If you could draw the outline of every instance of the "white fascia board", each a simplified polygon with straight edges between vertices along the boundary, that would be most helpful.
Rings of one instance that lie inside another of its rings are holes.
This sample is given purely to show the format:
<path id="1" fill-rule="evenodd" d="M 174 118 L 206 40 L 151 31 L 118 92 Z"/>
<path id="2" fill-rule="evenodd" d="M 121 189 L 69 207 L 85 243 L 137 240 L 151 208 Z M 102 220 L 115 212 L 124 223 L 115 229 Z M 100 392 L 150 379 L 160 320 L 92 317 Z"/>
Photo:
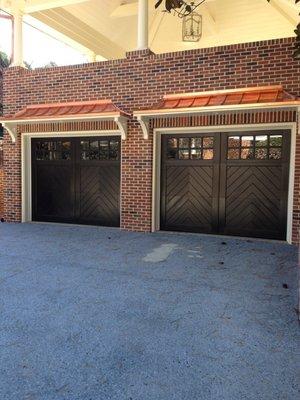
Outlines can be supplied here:
<path id="1" fill-rule="evenodd" d="M 207 113 L 230 112 L 238 111 L 267 110 L 265 109 L 273 110 L 282 108 L 283 109 L 288 109 L 288 108 L 297 110 L 300 105 L 298 100 L 294 102 L 287 103 L 266 103 L 244 104 L 232 106 L 231 105 L 219 106 L 213 106 L 195 107 L 176 109 L 145 110 L 137 111 L 133 112 L 133 116 L 138 117 L 138 116 L 151 118 L 156 117 L 167 116 L 190 115 L 200 114 Z"/>
<path id="2" fill-rule="evenodd" d="M 281 109 L 288 109 L 292 110 L 297 111 L 298 129 L 298 133 L 300 133 L 300 108 L 299 101 L 295 101 L 288 104 L 284 103 L 280 103 L 274 104 L 275 103 L 247 104 L 231 106 L 218 106 L 214 107 L 210 106 L 204 107 L 184 108 L 180 109 L 147 110 L 136 111 L 132 114 L 138 121 L 141 127 L 143 134 L 144 139 L 149 139 L 149 119 L 158 117 L 157 118 L 166 116 L 168 117 L 185 116 L 189 116 L 205 114 L 214 114 L 230 112 L 243 111 L 252 111 L 269 110 L 271 111 Z"/>
<path id="3" fill-rule="evenodd" d="M 58 118 L 43 118 L 11 120 L 0 120 L 0 124 L 7 130 L 11 137 L 13 143 L 17 142 L 16 141 L 17 135 L 17 129 L 18 125 L 22 125 L 38 123 L 55 123 L 76 122 L 99 121 L 113 121 L 117 124 L 119 132 L 120 132 L 123 140 L 125 140 L 127 136 L 127 125 L 128 117 L 124 116 L 119 113 L 109 113 L 105 115 L 91 116 L 85 116 L 87 117 L 78 116 Z"/>

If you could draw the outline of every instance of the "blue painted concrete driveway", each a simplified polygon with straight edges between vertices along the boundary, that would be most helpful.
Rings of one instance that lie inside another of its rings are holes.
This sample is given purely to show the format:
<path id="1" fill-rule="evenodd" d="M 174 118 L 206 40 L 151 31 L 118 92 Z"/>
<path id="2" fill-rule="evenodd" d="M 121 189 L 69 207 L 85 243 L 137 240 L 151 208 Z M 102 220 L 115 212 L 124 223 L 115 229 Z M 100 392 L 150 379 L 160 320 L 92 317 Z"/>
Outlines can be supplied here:
<path id="1" fill-rule="evenodd" d="M 137 234 L 112 229 L 42 224 L 0 224 L 1 259 L 0 263 L 0 400 L 243 400 L 299 400 L 299 352 L 300 332 L 296 314 L 297 248 L 283 243 L 213 237 L 189 234 Z"/>

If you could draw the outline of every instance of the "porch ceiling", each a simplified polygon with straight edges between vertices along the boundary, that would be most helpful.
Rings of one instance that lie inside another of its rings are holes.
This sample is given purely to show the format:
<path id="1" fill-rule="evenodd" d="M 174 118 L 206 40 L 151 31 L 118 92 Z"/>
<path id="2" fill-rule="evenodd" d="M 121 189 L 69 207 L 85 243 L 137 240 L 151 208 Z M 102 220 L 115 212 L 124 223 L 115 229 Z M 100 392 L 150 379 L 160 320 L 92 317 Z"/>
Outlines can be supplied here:
<path id="1" fill-rule="evenodd" d="M 191 43 L 182 41 L 182 20 L 170 14 L 154 9 L 156 0 L 149 0 L 149 46 L 156 53 L 170 52 L 182 50 L 280 38 L 293 36 L 295 27 L 299 19 L 300 3 L 296 6 L 294 0 L 273 0 L 269 3 L 265 0 L 207 0 L 197 9 L 203 18 L 203 35 L 199 42 Z M 124 57 L 126 51 L 136 50 L 137 24 L 137 0 L 27 0 L 25 8 L 26 14 L 43 23 L 66 37 L 96 55 L 109 59 Z"/>

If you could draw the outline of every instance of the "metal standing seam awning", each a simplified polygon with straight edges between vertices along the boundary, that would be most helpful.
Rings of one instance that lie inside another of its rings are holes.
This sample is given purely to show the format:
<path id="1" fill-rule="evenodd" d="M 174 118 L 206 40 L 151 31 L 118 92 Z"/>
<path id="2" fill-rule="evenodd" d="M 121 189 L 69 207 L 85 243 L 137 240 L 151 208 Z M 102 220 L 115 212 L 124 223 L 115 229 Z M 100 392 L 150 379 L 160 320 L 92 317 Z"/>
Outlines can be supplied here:
<path id="1" fill-rule="evenodd" d="M 300 106 L 300 98 L 293 95 L 284 90 L 280 84 L 275 86 L 268 86 L 228 90 L 218 91 L 165 95 L 160 103 L 153 108 L 135 111 L 133 114 L 139 122 L 143 131 L 144 139 L 148 139 L 149 135 L 149 123 L 150 119 L 162 117 L 169 117 L 188 116 L 208 114 L 221 114 L 241 112 L 286 109 L 297 111 L 299 122 Z"/>
<path id="2" fill-rule="evenodd" d="M 22 110 L 11 116 L 5 116 L 0 118 L 0 122 L 4 128 L 8 131 L 12 139 L 13 143 L 15 143 L 17 135 L 17 127 L 21 125 L 37 123 L 73 122 L 100 121 L 113 121 L 116 123 L 121 134 L 122 139 L 125 140 L 127 135 L 127 122 L 130 116 L 131 115 L 118 108 L 111 100 L 97 100 L 95 101 L 87 101 L 32 105 L 26 107 Z"/>

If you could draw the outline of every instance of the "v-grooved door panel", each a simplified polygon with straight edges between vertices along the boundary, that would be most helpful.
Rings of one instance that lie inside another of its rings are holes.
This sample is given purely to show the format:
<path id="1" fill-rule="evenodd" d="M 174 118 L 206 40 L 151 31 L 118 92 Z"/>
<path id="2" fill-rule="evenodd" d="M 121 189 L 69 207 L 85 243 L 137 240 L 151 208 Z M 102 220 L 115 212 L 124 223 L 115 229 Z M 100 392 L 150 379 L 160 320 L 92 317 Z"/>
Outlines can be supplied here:
<path id="1" fill-rule="evenodd" d="M 33 213 L 33 220 L 44 221 L 78 223 L 111 226 L 120 226 L 120 137 L 102 137 L 92 138 L 62 138 L 32 139 L 32 169 L 33 187 L 32 191 Z"/>
<path id="2" fill-rule="evenodd" d="M 108 166 L 87 166 L 81 165 L 80 170 L 80 219 L 85 222 L 94 222 L 100 225 L 111 226 L 118 226 L 120 217 L 119 212 L 119 197 L 120 175 L 120 170 L 119 166 L 112 165 Z"/>
<path id="3" fill-rule="evenodd" d="M 162 179 L 161 192 L 162 196 L 161 207 L 161 228 L 169 230 L 193 231 L 202 232 L 213 232 L 215 228 L 216 201 L 218 188 L 215 184 L 218 178 L 219 171 L 213 158 L 214 153 L 217 149 L 218 138 L 206 135 L 181 135 L 180 138 L 169 136 L 164 137 L 162 143 Z"/>
<path id="4" fill-rule="evenodd" d="M 288 183 L 289 165 L 290 137 L 289 131 L 275 131 L 203 134 L 193 135 L 173 135 L 164 136 L 162 140 L 161 214 L 161 229 L 204 232 L 279 239 L 285 239 L 286 232 Z"/>
<path id="5" fill-rule="evenodd" d="M 68 220 L 73 218 L 74 214 L 74 200 L 72 186 L 73 186 L 72 177 L 72 167 L 69 165 L 58 165 L 60 164 L 52 165 L 47 164 L 45 165 L 41 165 L 36 169 L 35 180 L 38 189 L 35 193 L 36 214 L 39 220 L 46 220 L 53 217 L 60 219 L 60 218 Z"/>
<path id="6" fill-rule="evenodd" d="M 212 221 L 212 198 L 213 172 L 212 167 L 191 166 L 183 167 L 170 166 L 166 168 L 166 217 L 168 221 L 168 225 L 176 227 L 202 229 L 205 231 L 211 229 Z"/>
<path id="7" fill-rule="evenodd" d="M 276 179 L 276 173 L 282 173 L 282 169 L 280 166 L 268 168 L 266 167 L 234 167 L 232 166 L 227 168 L 226 217 L 226 228 L 229 229 L 231 228 L 236 229 L 237 224 L 241 230 L 255 230 L 266 229 L 275 231 L 280 229 L 280 221 L 278 218 L 281 206 L 281 190 L 280 179 Z M 274 176 L 275 178 L 272 182 L 269 178 L 270 176 Z"/>
<path id="8" fill-rule="evenodd" d="M 290 142 L 290 131 L 259 131 L 257 132 L 247 132 L 239 134 L 223 134 L 221 143 L 224 150 L 221 154 L 220 193 L 220 225 L 219 229 L 221 233 L 245 236 L 279 239 L 286 239 L 288 187 Z"/>

